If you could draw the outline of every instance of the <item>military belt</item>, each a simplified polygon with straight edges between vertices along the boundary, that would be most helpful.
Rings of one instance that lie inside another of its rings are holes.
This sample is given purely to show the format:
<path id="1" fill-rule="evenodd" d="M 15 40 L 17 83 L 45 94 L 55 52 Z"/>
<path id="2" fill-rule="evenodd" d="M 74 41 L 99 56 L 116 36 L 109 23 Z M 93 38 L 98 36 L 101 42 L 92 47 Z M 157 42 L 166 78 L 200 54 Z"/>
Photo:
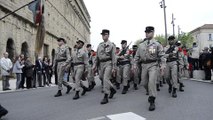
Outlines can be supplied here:
<path id="1" fill-rule="evenodd" d="M 118 62 L 117 66 L 118 65 L 123 65 L 130 64 L 130 61 L 121 61 L 123 62 Z"/>
<path id="2" fill-rule="evenodd" d="M 113 60 L 110 58 L 106 58 L 108 59 L 103 59 L 99 61 L 101 62 L 107 62 Z"/>
<path id="3" fill-rule="evenodd" d="M 145 61 L 141 61 L 142 64 L 147 64 L 157 62 L 157 60 L 147 60 Z"/>
<path id="4" fill-rule="evenodd" d="M 176 58 L 170 58 L 169 60 L 168 58 L 166 62 L 171 62 L 179 60 Z"/>
<path id="5" fill-rule="evenodd" d="M 84 63 L 82 62 L 76 62 L 78 63 L 73 63 L 73 66 L 84 65 Z"/>
<path id="6" fill-rule="evenodd" d="M 60 60 L 56 60 L 56 62 L 65 62 L 67 60 L 65 59 L 58 59 Z"/>

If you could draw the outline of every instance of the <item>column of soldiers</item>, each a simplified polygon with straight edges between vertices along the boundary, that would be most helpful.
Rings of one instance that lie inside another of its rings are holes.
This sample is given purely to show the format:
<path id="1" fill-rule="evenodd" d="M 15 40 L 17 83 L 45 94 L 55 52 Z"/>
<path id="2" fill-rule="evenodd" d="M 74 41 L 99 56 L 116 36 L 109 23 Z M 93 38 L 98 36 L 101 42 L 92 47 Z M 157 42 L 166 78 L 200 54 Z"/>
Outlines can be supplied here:
<path id="1" fill-rule="evenodd" d="M 53 67 L 57 65 L 58 81 L 58 91 L 55 97 L 62 96 L 62 84 L 67 87 L 67 95 L 71 89 L 75 90 L 75 95 L 72 99 L 76 100 L 80 98 L 79 92 L 82 90 L 81 95 L 82 96 L 86 94 L 86 92 L 91 91 L 96 85 L 94 77 L 97 72 L 102 84 L 102 90 L 104 94 L 103 98 L 100 103 L 103 104 L 107 104 L 114 96 L 117 92 L 115 88 L 120 89 L 120 85 L 122 85 L 122 94 L 126 94 L 133 83 L 133 89 L 138 90 L 139 85 L 141 82 L 146 91 L 146 95 L 148 95 L 148 102 L 150 103 L 149 110 L 151 111 L 155 110 L 155 102 L 157 95 L 157 91 L 160 91 L 160 86 L 162 86 L 163 77 L 167 81 L 168 85 L 168 91 L 172 97 L 176 98 L 178 86 L 180 91 L 184 91 L 183 88 L 184 86 L 180 78 L 182 77 L 181 71 L 187 62 L 184 62 L 182 53 L 178 51 L 178 47 L 181 43 L 177 44 L 174 36 L 168 37 L 169 45 L 164 48 L 158 41 L 154 39 L 154 27 L 148 26 L 145 30 L 146 38 L 139 43 L 139 45 L 133 45 L 132 50 L 128 49 L 131 43 L 127 46 L 127 40 L 121 40 L 121 49 L 109 40 L 110 31 L 104 28 L 101 33 L 103 41 L 98 46 L 95 57 L 90 43 L 86 45 L 87 50 L 83 49 L 84 42 L 78 39 L 76 48 L 72 52 L 70 55 L 69 47 L 65 44 L 66 42 L 63 38 L 59 38 L 58 41 L 59 46 L 57 52 L 54 62 L 54 66 Z M 63 75 L 67 69 L 71 69 L 71 78 L 73 82 L 72 88 L 68 82 L 63 80 Z M 88 88 L 83 84 L 81 80 L 88 81 Z"/>

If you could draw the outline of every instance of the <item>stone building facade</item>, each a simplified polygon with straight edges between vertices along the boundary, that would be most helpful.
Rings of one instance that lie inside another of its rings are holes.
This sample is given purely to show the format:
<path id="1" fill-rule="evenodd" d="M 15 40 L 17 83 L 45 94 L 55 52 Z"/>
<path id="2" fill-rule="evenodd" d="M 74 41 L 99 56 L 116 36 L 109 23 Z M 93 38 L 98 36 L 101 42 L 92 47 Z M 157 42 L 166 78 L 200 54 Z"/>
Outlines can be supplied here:
<path id="1" fill-rule="evenodd" d="M 206 47 L 213 47 L 213 24 L 204 24 L 204 25 L 195 29 L 190 32 L 190 33 L 193 37 L 195 41 L 193 42 L 196 42 L 199 48 L 199 50 L 201 53 L 205 46 Z"/>
<path id="2" fill-rule="evenodd" d="M 44 12 L 46 33 L 45 35 L 45 39 L 42 51 L 42 56 L 48 56 L 49 58 L 53 58 L 55 51 L 57 47 L 57 38 L 62 37 L 66 39 L 67 43 L 70 47 L 72 49 L 78 39 L 84 40 L 86 44 L 90 42 L 90 16 L 85 5 L 83 0 L 45 0 L 45 8 Z M 32 12 L 27 8 L 29 7 L 24 7 L 24 8 L 15 13 L 0 21 L 0 56 L 2 56 L 3 52 L 8 51 L 10 55 L 9 57 L 14 60 L 15 56 L 20 54 L 24 54 L 32 58 L 32 60 L 35 60 L 35 43 L 37 30 L 37 26 L 33 22 L 33 17 Z M 5 15 L 14 10 L 32 1 L 33 0 L 0 0 L 0 18 Z"/>

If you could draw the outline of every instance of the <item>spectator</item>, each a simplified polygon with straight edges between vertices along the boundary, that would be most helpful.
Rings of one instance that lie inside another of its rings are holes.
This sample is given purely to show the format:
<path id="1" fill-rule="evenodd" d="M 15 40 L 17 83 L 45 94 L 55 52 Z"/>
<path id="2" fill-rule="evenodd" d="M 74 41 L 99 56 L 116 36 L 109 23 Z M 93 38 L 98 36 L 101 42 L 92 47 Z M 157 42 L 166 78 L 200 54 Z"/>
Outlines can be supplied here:
<path id="1" fill-rule="evenodd" d="M 41 57 L 38 57 L 38 60 L 36 60 L 36 67 L 35 65 L 36 69 L 37 79 L 39 87 L 45 87 L 42 85 L 42 81 L 43 69 L 43 63 Z"/>
<path id="2" fill-rule="evenodd" d="M 202 68 L 204 69 L 205 75 L 205 80 L 211 80 L 211 59 L 212 57 L 210 52 L 209 54 L 208 47 L 205 47 L 203 51 L 203 52 L 200 57 L 201 59 Z"/>
<path id="3" fill-rule="evenodd" d="M 21 81 L 20 86 L 23 90 L 25 87 L 24 88 L 25 80 L 26 76 L 24 75 L 26 75 L 25 71 L 26 73 L 25 68 L 24 66 L 22 69 L 22 74 L 21 79 L 22 77 Z M 20 55 L 21 61 L 21 63 L 24 64 L 25 60 L 25 55 L 23 54 Z"/>
<path id="4" fill-rule="evenodd" d="M 193 70 L 198 70 L 199 68 L 199 49 L 196 44 L 197 43 L 193 43 L 193 46 L 191 50 L 191 61 L 193 66 Z"/>
<path id="5" fill-rule="evenodd" d="M 26 85 L 27 89 L 33 88 L 32 87 L 32 82 L 33 78 L 34 66 L 31 61 L 29 57 L 27 57 L 26 60 L 25 64 L 26 74 Z"/>
<path id="6" fill-rule="evenodd" d="M 21 58 L 19 55 L 16 59 L 15 63 L 13 67 L 13 71 L 12 72 L 16 74 L 16 80 L 17 78 L 16 85 L 16 89 L 20 89 L 21 86 L 20 85 L 22 78 L 22 72 L 23 74 L 22 69 L 24 66 L 24 64 L 22 64 Z"/>
<path id="7" fill-rule="evenodd" d="M 11 61 L 8 57 L 8 53 L 6 52 L 2 55 L 5 56 L 1 58 L 0 61 L 1 72 L 2 80 L 3 91 L 10 90 L 12 90 L 8 87 L 10 87 L 9 80 L 10 70 L 11 70 L 13 65 Z"/>
<path id="8" fill-rule="evenodd" d="M 48 87 L 51 81 L 51 77 L 50 79 L 51 74 L 51 70 L 50 72 L 51 67 L 49 63 L 49 59 L 46 57 L 44 57 L 43 60 L 43 65 L 44 71 L 43 75 L 44 79 L 44 85 L 48 85 Z"/>

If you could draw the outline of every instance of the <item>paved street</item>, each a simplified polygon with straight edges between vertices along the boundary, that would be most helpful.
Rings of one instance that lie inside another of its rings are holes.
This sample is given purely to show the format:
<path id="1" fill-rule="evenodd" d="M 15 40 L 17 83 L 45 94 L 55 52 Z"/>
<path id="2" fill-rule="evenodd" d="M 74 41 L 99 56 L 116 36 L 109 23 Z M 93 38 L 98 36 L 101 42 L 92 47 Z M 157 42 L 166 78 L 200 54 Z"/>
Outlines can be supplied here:
<path id="1" fill-rule="evenodd" d="M 57 90 L 57 87 L 49 87 L 31 90 L 19 92 L 3 93 L 0 94 L 0 103 L 4 106 L 9 110 L 9 114 L 5 116 L 3 120 L 125 120 L 125 118 L 119 119 L 110 119 L 107 115 L 124 113 L 131 112 L 140 116 L 146 118 L 146 120 L 212 120 L 213 102 L 212 103 L 213 97 L 212 93 L 213 89 L 213 84 L 185 80 L 185 92 L 183 93 L 178 92 L 178 98 L 171 98 L 167 91 L 167 86 L 164 86 L 159 93 L 156 104 L 157 108 L 154 112 L 148 112 L 148 105 L 147 96 L 145 95 L 145 91 L 141 86 L 138 91 L 130 90 L 127 95 L 122 95 L 121 90 L 116 94 L 114 99 L 110 100 L 110 103 L 105 105 L 100 105 L 100 102 L 103 96 L 101 92 L 100 93 L 101 89 L 100 85 L 95 87 L 95 90 L 87 94 L 76 101 L 72 100 L 73 95 L 74 97 L 74 91 L 67 95 L 64 93 L 62 97 L 56 98 L 53 97 Z"/>

